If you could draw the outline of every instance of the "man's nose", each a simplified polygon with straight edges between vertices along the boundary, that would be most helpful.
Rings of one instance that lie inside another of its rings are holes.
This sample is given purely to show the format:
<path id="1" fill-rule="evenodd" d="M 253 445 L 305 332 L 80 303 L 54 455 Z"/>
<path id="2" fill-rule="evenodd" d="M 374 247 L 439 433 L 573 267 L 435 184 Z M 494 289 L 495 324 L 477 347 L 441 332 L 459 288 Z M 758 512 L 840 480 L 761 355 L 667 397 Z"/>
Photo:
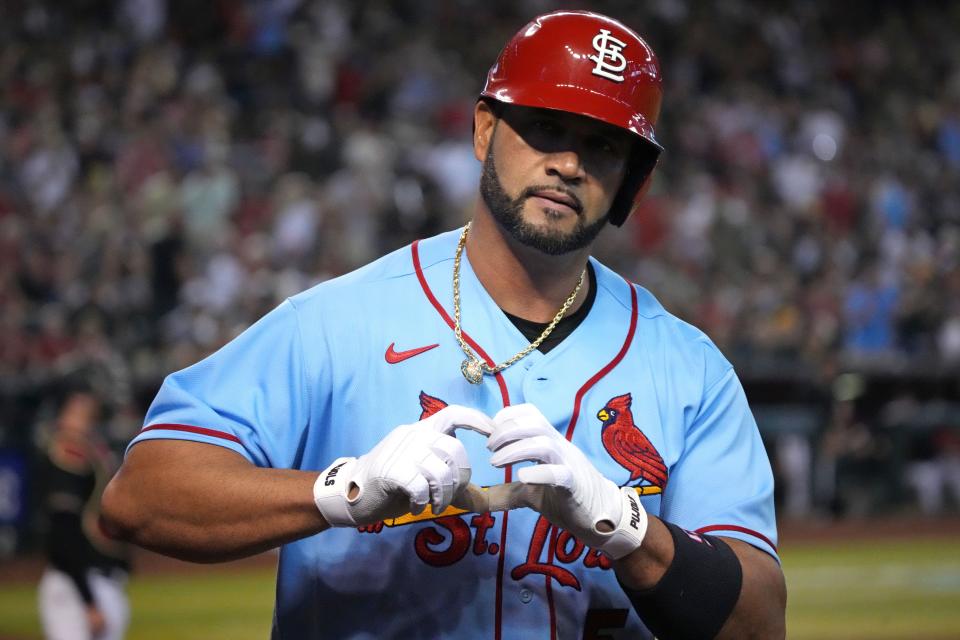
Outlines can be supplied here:
<path id="1" fill-rule="evenodd" d="M 571 145 L 565 145 L 563 149 L 559 149 L 551 152 L 548 156 L 546 162 L 546 171 L 548 175 L 556 176 L 565 181 L 577 181 L 582 180 L 585 176 L 585 172 L 581 155 L 579 151 Z"/>

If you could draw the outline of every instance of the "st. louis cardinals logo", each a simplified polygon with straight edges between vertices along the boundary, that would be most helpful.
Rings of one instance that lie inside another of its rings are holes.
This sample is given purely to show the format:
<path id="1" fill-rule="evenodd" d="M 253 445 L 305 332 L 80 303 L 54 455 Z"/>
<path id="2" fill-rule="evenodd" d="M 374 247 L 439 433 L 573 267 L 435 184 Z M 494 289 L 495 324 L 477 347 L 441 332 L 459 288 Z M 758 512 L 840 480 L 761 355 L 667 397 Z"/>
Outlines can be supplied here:
<path id="1" fill-rule="evenodd" d="M 597 53 L 587 57 L 596 63 L 591 73 L 616 82 L 624 82 L 624 77 L 620 74 L 626 67 L 627 61 L 622 51 L 628 44 L 613 36 L 609 30 L 603 29 L 592 39 L 592 45 Z"/>
<path id="2" fill-rule="evenodd" d="M 602 422 L 601 437 L 603 446 L 613 459 L 631 473 L 626 486 L 635 486 L 641 495 L 662 492 L 666 485 L 668 474 L 666 465 L 659 453 L 647 437 L 635 424 L 631 410 L 632 398 L 630 393 L 611 398 L 596 416 Z"/>

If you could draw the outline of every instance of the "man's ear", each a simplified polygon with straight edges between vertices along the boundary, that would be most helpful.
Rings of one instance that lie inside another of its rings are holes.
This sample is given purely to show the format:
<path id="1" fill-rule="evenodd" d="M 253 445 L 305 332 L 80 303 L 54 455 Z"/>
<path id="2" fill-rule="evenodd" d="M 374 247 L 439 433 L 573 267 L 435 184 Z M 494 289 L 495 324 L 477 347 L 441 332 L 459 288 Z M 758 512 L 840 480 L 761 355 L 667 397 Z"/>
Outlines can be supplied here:
<path id="1" fill-rule="evenodd" d="M 474 115 L 474 125 L 473 140 L 475 157 L 482 162 L 486 159 L 490 145 L 492 141 L 497 119 L 497 116 L 490 104 L 484 100 L 480 100 L 476 103 Z"/>

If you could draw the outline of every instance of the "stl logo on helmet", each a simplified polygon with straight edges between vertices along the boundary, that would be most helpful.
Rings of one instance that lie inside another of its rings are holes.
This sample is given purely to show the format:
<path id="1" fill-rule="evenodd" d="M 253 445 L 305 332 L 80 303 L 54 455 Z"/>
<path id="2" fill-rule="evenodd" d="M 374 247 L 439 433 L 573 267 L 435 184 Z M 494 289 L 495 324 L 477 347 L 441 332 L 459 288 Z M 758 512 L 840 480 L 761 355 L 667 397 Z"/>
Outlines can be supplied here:
<path id="1" fill-rule="evenodd" d="M 624 77 L 618 74 L 626 68 L 627 61 L 622 51 L 628 44 L 613 36 L 609 30 L 603 29 L 592 39 L 592 44 L 598 55 L 591 55 L 587 58 L 597 63 L 592 70 L 593 74 L 618 82 L 624 82 Z"/>

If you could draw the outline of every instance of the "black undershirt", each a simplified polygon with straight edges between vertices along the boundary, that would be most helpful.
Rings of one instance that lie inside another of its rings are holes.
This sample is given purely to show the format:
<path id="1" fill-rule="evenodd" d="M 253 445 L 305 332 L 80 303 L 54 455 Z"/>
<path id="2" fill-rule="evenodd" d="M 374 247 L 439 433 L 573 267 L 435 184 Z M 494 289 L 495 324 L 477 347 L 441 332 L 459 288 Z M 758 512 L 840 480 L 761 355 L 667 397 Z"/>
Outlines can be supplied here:
<path id="1" fill-rule="evenodd" d="M 561 319 L 549 336 L 539 345 L 538 350 L 543 353 L 547 353 L 558 345 L 578 327 L 587 316 L 595 300 L 597 287 L 595 273 L 592 265 L 588 263 L 587 267 L 589 282 L 589 288 L 586 300 L 574 313 Z M 507 317 L 525 337 L 528 341 L 532 342 L 541 335 L 549 324 L 530 321 L 503 311 Z"/>

